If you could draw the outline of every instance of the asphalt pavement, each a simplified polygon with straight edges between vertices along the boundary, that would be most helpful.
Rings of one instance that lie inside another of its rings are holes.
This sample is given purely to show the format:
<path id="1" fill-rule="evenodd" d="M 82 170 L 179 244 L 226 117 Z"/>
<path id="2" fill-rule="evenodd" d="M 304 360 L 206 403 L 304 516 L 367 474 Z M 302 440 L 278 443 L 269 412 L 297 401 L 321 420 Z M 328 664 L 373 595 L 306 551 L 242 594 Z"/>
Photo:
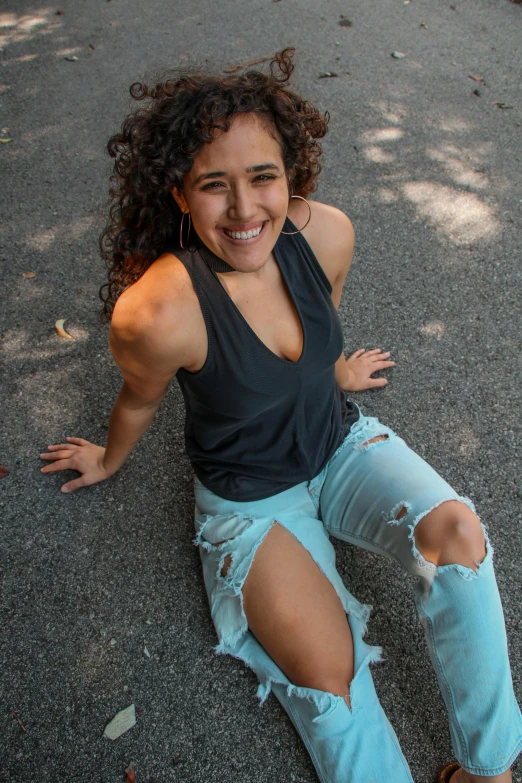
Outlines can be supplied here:
<path id="1" fill-rule="evenodd" d="M 120 472 L 106 482 L 65 496 L 58 489 L 70 474 L 41 475 L 39 453 L 70 434 L 104 444 L 109 413 L 121 380 L 107 345 L 107 327 L 98 323 L 98 289 L 105 279 L 97 248 L 111 164 L 104 147 L 130 108 L 129 84 L 159 69 L 202 64 L 218 69 L 260 58 L 293 44 L 298 52 L 294 86 L 331 116 L 318 198 L 346 210 L 356 229 L 356 252 L 340 309 L 347 353 L 364 346 L 388 349 L 397 363 L 386 389 L 352 395 L 365 411 L 390 425 L 461 493 L 471 496 L 492 537 L 516 693 L 522 704 L 521 361 L 522 139 L 522 7 L 507 0 L 300 0 L 221 2 L 178 0 L 59 0 L 55 3 L 3 0 L 0 9 L 1 315 L 0 464 L 10 472 L 0 480 L 0 779 L 1 783 L 121 783 L 132 760 L 137 783 L 315 783 L 316 775 L 298 736 L 273 696 L 259 709 L 255 676 L 236 660 L 213 654 L 215 641 L 193 536 L 192 473 L 183 448 L 183 400 L 174 381 L 155 421 Z M 430 783 L 438 766 L 453 758 L 445 715 L 414 607 L 410 580 L 395 563 L 336 543 L 339 572 L 357 599 L 373 605 L 367 641 L 384 646 L 385 662 L 372 667 L 379 696 L 397 733 L 416 783 Z M 137 707 L 137 724 L 115 742 L 102 737 L 107 722 L 131 703 Z M 61 317 L 74 340 L 59 338 L 53 325 Z M 513 781 L 522 783 L 522 762 L 517 762 Z"/>

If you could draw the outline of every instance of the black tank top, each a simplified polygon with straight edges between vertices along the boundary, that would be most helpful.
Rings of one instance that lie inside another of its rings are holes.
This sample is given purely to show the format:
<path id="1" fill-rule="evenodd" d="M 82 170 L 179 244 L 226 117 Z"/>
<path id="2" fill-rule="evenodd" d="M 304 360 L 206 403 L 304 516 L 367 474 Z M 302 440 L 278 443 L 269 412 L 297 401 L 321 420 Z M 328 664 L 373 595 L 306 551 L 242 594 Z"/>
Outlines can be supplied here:
<path id="1" fill-rule="evenodd" d="M 208 354 L 203 367 L 195 373 L 180 368 L 176 376 L 184 397 L 186 408 L 185 435 L 186 449 L 194 470 L 203 485 L 225 499 L 241 501 L 258 500 L 271 496 L 317 475 L 331 457 L 359 415 L 356 407 L 336 385 L 334 366 L 343 349 L 342 327 L 331 297 L 331 285 L 305 238 L 298 233 L 292 236 L 281 235 L 272 251 L 300 319 L 304 340 L 301 357 L 295 362 L 279 357 L 263 343 L 246 321 L 220 282 L 215 272 L 232 271 L 231 267 L 198 240 L 188 249 L 168 249 L 181 260 L 190 276 L 199 300 L 208 335 Z M 284 231 L 296 231 L 295 227 L 287 217 Z"/>

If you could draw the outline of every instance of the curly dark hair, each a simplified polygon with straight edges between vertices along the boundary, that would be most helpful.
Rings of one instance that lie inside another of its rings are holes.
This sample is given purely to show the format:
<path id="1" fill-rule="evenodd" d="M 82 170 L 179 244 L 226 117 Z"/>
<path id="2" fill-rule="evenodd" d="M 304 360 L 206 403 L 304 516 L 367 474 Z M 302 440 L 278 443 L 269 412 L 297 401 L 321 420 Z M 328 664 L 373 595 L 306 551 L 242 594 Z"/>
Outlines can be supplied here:
<path id="1" fill-rule="evenodd" d="M 132 98 L 146 104 L 126 117 L 120 132 L 111 137 L 108 143 L 108 153 L 116 161 L 111 178 L 109 220 L 100 238 L 100 251 L 108 267 L 108 281 L 100 289 L 102 321 L 110 321 L 117 298 L 124 290 L 137 281 L 168 245 L 175 244 L 182 213 L 170 192 L 175 185 L 182 192 L 184 176 L 191 170 L 194 159 L 204 144 L 213 142 L 213 131 L 218 127 L 227 132 L 235 115 L 242 113 L 255 113 L 270 123 L 282 145 L 282 155 L 292 194 L 306 196 L 314 191 L 320 170 L 319 157 L 322 151 L 318 140 L 327 135 L 328 113 L 324 115 L 286 85 L 294 69 L 292 47 L 274 55 L 267 74 L 254 70 L 241 74 L 219 75 L 202 72 L 168 72 L 154 87 L 138 81 L 129 88 Z"/>

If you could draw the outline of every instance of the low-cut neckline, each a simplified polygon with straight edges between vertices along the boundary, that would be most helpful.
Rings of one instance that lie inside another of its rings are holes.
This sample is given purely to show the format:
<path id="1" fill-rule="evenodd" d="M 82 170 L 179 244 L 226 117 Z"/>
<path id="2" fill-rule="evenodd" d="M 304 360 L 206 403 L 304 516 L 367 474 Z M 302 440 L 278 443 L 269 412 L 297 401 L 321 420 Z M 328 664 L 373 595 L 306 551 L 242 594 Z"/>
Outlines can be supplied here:
<path id="1" fill-rule="evenodd" d="M 297 314 L 301 329 L 302 337 L 302 346 L 299 358 L 295 361 L 280 356 L 267 346 L 251 326 L 217 276 L 217 272 L 223 273 L 233 271 L 237 271 L 225 261 L 219 257 L 200 240 L 198 244 L 198 252 L 202 259 L 211 271 L 226 296 L 242 321 L 256 340 L 268 354 L 287 365 L 299 366 L 302 362 L 307 344 L 307 340 L 303 317 L 282 265 L 277 242 L 273 249 L 274 259 L 278 268 L 290 299 Z M 289 224 L 290 230 L 295 230 L 295 226 L 287 216 L 284 228 Z"/>

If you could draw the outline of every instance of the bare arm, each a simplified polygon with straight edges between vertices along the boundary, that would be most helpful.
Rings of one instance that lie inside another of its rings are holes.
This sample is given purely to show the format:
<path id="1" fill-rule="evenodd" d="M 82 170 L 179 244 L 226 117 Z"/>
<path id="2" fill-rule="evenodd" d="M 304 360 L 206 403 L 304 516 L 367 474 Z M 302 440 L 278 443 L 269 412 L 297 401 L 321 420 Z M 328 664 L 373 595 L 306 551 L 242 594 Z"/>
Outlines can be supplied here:
<path id="1" fill-rule="evenodd" d="M 67 492 L 102 481 L 115 473 L 123 464 L 151 423 L 166 393 L 169 382 L 185 361 L 185 336 L 183 328 L 178 328 L 171 308 L 145 306 L 134 294 L 118 300 L 109 334 L 109 346 L 123 376 L 123 384 L 111 412 L 106 447 L 102 447 L 80 438 L 67 438 L 67 443 L 50 446 L 49 451 L 39 457 L 53 462 L 40 470 L 44 473 L 67 469 L 77 470 L 82 476 L 63 485 L 62 492 Z"/>
<path id="2" fill-rule="evenodd" d="M 149 323 L 136 324 L 136 319 L 129 310 L 119 313 L 117 318 L 113 318 L 109 335 L 109 346 L 123 377 L 123 383 L 110 416 L 107 441 L 103 463 L 110 476 L 120 468 L 152 422 L 164 398 L 170 381 L 179 367 L 175 340 L 164 340 L 164 330 L 152 318 Z"/>

